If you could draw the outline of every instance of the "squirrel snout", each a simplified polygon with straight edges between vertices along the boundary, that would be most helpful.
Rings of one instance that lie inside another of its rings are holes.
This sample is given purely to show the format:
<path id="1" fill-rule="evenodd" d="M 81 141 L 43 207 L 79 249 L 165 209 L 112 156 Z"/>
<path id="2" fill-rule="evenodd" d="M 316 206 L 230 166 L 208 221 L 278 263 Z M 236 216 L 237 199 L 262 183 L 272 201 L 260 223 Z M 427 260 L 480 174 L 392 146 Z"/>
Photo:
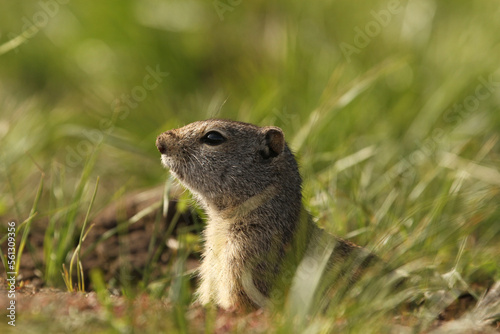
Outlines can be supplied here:
<path id="1" fill-rule="evenodd" d="M 167 138 L 166 133 L 161 133 L 157 138 L 156 142 L 156 146 L 160 153 L 162 154 L 166 154 L 167 152 L 167 147 L 166 140 Z"/>

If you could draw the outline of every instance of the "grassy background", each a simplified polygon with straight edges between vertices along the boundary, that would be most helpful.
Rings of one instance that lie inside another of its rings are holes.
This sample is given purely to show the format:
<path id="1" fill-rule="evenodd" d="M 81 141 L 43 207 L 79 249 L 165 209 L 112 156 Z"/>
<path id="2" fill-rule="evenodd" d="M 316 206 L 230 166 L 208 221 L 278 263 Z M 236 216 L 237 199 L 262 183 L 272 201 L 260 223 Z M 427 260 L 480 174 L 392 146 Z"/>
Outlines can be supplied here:
<path id="1" fill-rule="evenodd" d="M 43 172 L 44 187 L 36 207 L 36 219 L 49 218 L 47 256 L 54 253 L 57 259 L 45 274 L 53 286 L 64 286 L 60 276 L 60 264 L 65 261 L 83 222 L 98 175 L 100 183 L 91 216 L 123 192 L 160 184 L 166 179 L 154 143 L 158 133 L 203 118 L 220 117 L 282 127 L 301 164 L 305 190 L 305 202 L 321 226 L 378 252 L 385 260 L 415 273 L 416 298 L 435 300 L 425 310 L 412 314 L 412 325 L 421 330 L 447 305 L 446 298 L 429 298 L 431 292 L 449 294 L 467 291 L 479 295 L 491 282 L 500 280 L 500 146 L 499 142 L 500 119 L 500 10 L 496 1 L 371 1 L 361 5 L 348 0 L 308 2 L 298 1 L 191 1 L 129 0 L 87 3 L 57 0 L 13 2 L 2 0 L 0 19 L 0 210 L 2 229 L 9 219 L 19 224 L 29 218 Z M 387 326 L 393 308 L 383 295 L 373 295 L 375 281 L 366 281 L 365 288 L 346 296 L 329 309 L 329 317 L 315 316 L 303 323 L 314 331 L 331 329 L 358 332 L 379 332 Z M 165 328 L 152 321 L 144 327 L 149 331 L 168 328 L 181 332 L 188 326 L 183 311 L 189 299 L 181 298 L 180 308 L 166 308 Z M 291 322 L 287 309 L 279 311 L 265 330 L 286 331 Z M 114 325 L 120 318 L 102 319 L 102 328 L 121 331 L 134 328 L 134 324 Z M 152 69 L 165 73 L 155 85 L 145 79 Z M 490 80 L 488 89 L 476 89 Z M 58 326 L 46 319 L 43 326 Z"/>

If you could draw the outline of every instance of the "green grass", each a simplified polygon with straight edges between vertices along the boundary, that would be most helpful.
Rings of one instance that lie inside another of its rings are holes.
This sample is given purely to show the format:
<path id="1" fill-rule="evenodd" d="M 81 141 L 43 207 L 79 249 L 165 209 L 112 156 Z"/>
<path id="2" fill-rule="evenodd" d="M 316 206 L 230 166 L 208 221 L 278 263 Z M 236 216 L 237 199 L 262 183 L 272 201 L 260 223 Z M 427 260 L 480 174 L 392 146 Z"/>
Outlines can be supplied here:
<path id="1" fill-rule="evenodd" d="M 81 236 L 88 208 L 90 218 L 122 193 L 165 183 L 166 177 L 154 144 L 157 134 L 195 120 L 219 117 L 282 127 L 301 164 L 306 205 L 325 229 L 372 249 L 392 266 L 407 270 L 412 286 L 398 295 L 384 288 L 384 280 L 369 272 L 357 288 L 335 297 L 332 301 L 316 300 L 305 314 L 294 315 L 293 298 L 256 320 L 269 332 L 296 332 L 301 329 L 313 332 L 379 333 L 400 330 L 399 322 L 417 332 L 427 330 L 436 317 L 458 294 L 468 292 L 479 299 L 487 287 L 500 280 L 500 79 L 498 3 L 491 1 L 401 1 L 382 27 L 371 11 L 389 13 L 389 1 L 374 1 L 362 5 L 344 0 L 310 4 L 302 1 L 242 2 L 221 14 L 210 1 L 127 1 L 96 3 L 68 2 L 45 12 L 38 1 L 9 3 L 0 14 L 0 238 L 3 242 L 7 221 L 17 221 L 19 241 L 30 233 L 44 233 L 44 278 L 49 286 L 64 288 L 63 263 L 68 267 Z M 125 312 L 115 312 L 103 282 L 98 285 L 98 302 L 108 311 L 102 318 L 91 314 L 92 331 L 103 332 L 181 332 L 217 329 L 221 318 L 213 310 L 191 322 L 192 311 L 188 310 L 193 291 L 184 265 L 191 245 L 172 262 L 171 275 L 156 285 L 120 288 L 126 297 Z M 84 318 L 51 318 L 49 314 L 25 313 L 20 315 L 18 324 L 30 332 L 53 330 L 70 331 Z M 254 319 L 236 316 L 234 331 L 259 331 Z M 146 321 L 127 320 L 132 313 L 136 318 L 144 292 L 153 311 L 143 311 Z M 409 299 L 425 305 L 415 310 L 395 310 L 396 306 Z M 34 35 L 26 22 L 49 17 Z M 380 32 L 364 38 L 362 48 L 357 35 L 368 27 Z M 358 49 L 346 58 L 340 47 L 346 43 Z M 165 74 L 145 83 L 144 79 L 156 69 Z M 47 222 L 42 231 L 29 227 L 36 222 Z M 490 313 L 500 312 L 497 305 L 490 304 Z M 489 80 L 488 89 L 476 89 Z M 100 179 L 95 199 L 92 192 Z M 33 251 L 28 243 L 23 252 Z"/>

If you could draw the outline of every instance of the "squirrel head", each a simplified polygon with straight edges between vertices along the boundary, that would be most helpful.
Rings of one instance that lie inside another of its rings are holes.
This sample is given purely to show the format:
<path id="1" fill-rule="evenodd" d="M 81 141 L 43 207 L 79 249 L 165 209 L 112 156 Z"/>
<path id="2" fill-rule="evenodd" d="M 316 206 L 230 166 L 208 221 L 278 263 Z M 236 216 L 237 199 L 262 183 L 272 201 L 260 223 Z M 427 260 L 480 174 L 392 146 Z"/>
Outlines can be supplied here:
<path id="1" fill-rule="evenodd" d="M 241 202 L 259 193 L 268 186 L 289 182 L 290 178 L 297 179 L 300 187 L 300 177 L 295 160 L 285 141 L 284 134 L 280 128 L 272 126 L 260 127 L 250 124 L 226 120 L 212 119 L 192 123 L 180 128 L 167 131 L 159 135 L 156 141 L 156 145 L 161 154 L 162 162 L 179 181 L 196 195 L 203 203 L 223 209 Z"/>

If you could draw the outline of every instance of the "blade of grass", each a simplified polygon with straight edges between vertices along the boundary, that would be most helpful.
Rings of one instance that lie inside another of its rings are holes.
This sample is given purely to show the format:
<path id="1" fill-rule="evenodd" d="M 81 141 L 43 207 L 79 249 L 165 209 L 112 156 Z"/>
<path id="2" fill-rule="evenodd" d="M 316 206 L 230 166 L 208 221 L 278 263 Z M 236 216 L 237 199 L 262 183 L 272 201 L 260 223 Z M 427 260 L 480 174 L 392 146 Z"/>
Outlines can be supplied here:
<path id="1" fill-rule="evenodd" d="M 68 281 L 72 287 L 72 272 L 75 258 L 77 261 L 77 273 L 78 285 L 79 291 L 84 291 L 84 282 L 83 271 L 80 260 L 81 256 L 81 245 L 84 240 L 84 236 L 90 231 L 91 226 L 88 231 L 85 231 L 90 213 L 92 207 L 95 200 L 98 188 L 99 182 L 99 178 L 98 176 L 92 197 L 87 211 L 81 231 L 78 244 L 72 256 L 70 263 Z"/>
<path id="2" fill-rule="evenodd" d="M 40 180 L 39 186 L 37 192 L 30 214 L 30 216 L 25 223 L 22 224 L 24 228 L 19 247 L 17 255 L 16 268 L 16 273 L 18 273 L 20 266 L 22 254 L 27 241 L 28 236 L 30 231 L 31 225 L 33 218 L 36 214 L 38 206 L 39 201 L 43 190 L 44 180 L 45 175 L 42 173 Z M 17 232 L 19 233 L 20 227 Z"/>
<path id="3" fill-rule="evenodd" d="M 392 72 L 404 65 L 405 61 L 402 59 L 398 60 L 390 59 L 382 62 L 348 84 L 335 92 L 336 86 L 332 84 L 327 85 L 322 94 L 322 100 L 317 108 L 310 113 L 308 121 L 302 126 L 296 134 L 291 142 L 291 146 L 296 152 L 300 152 L 309 135 L 313 129 L 318 130 L 317 127 L 321 127 L 328 123 L 329 119 L 335 116 L 335 111 L 346 106 L 367 89 L 378 79 L 384 75 Z M 338 70 L 334 70 L 331 77 L 330 81 L 338 76 Z"/>
<path id="4" fill-rule="evenodd" d="M 67 255 L 74 246 L 71 244 L 73 243 L 77 226 L 76 217 L 80 209 L 83 198 L 85 188 L 87 184 L 94 166 L 97 159 L 97 153 L 99 150 L 102 143 L 100 141 L 95 149 L 87 161 L 84 167 L 80 178 L 68 210 L 65 222 L 57 232 L 59 236 L 56 252 L 54 267 L 59 268 L 65 261 Z"/>
<path id="5" fill-rule="evenodd" d="M 57 165 L 53 163 L 51 170 L 51 178 L 52 182 L 50 191 L 49 208 L 55 208 L 54 212 L 49 212 L 49 221 L 44 236 L 44 245 L 43 243 L 45 264 L 44 278 L 46 282 L 52 282 L 59 273 L 59 266 L 56 267 L 56 263 L 55 260 L 57 256 L 56 251 L 56 246 L 59 240 L 59 232 L 57 228 L 57 224 L 61 217 L 67 209 L 65 208 L 63 198 L 64 193 L 61 186 L 66 183 L 65 182 L 66 169 L 62 165 L 60 169 L 56 169 Z"/>
<path id="6" fill-rule="evenodd" d="M 33 27 L 36 29 L 35 33 L 26 30 L 21 34 L 13 38 L 5 43 L 0 45 L 0 56 L 10 51 L 15 49 L 24 43 L 28 40 L 33 37 L 33 35 L 37 33 L 38 33 L 39 29 L 35 26 L 33 24 L 32 29 Z"/>

